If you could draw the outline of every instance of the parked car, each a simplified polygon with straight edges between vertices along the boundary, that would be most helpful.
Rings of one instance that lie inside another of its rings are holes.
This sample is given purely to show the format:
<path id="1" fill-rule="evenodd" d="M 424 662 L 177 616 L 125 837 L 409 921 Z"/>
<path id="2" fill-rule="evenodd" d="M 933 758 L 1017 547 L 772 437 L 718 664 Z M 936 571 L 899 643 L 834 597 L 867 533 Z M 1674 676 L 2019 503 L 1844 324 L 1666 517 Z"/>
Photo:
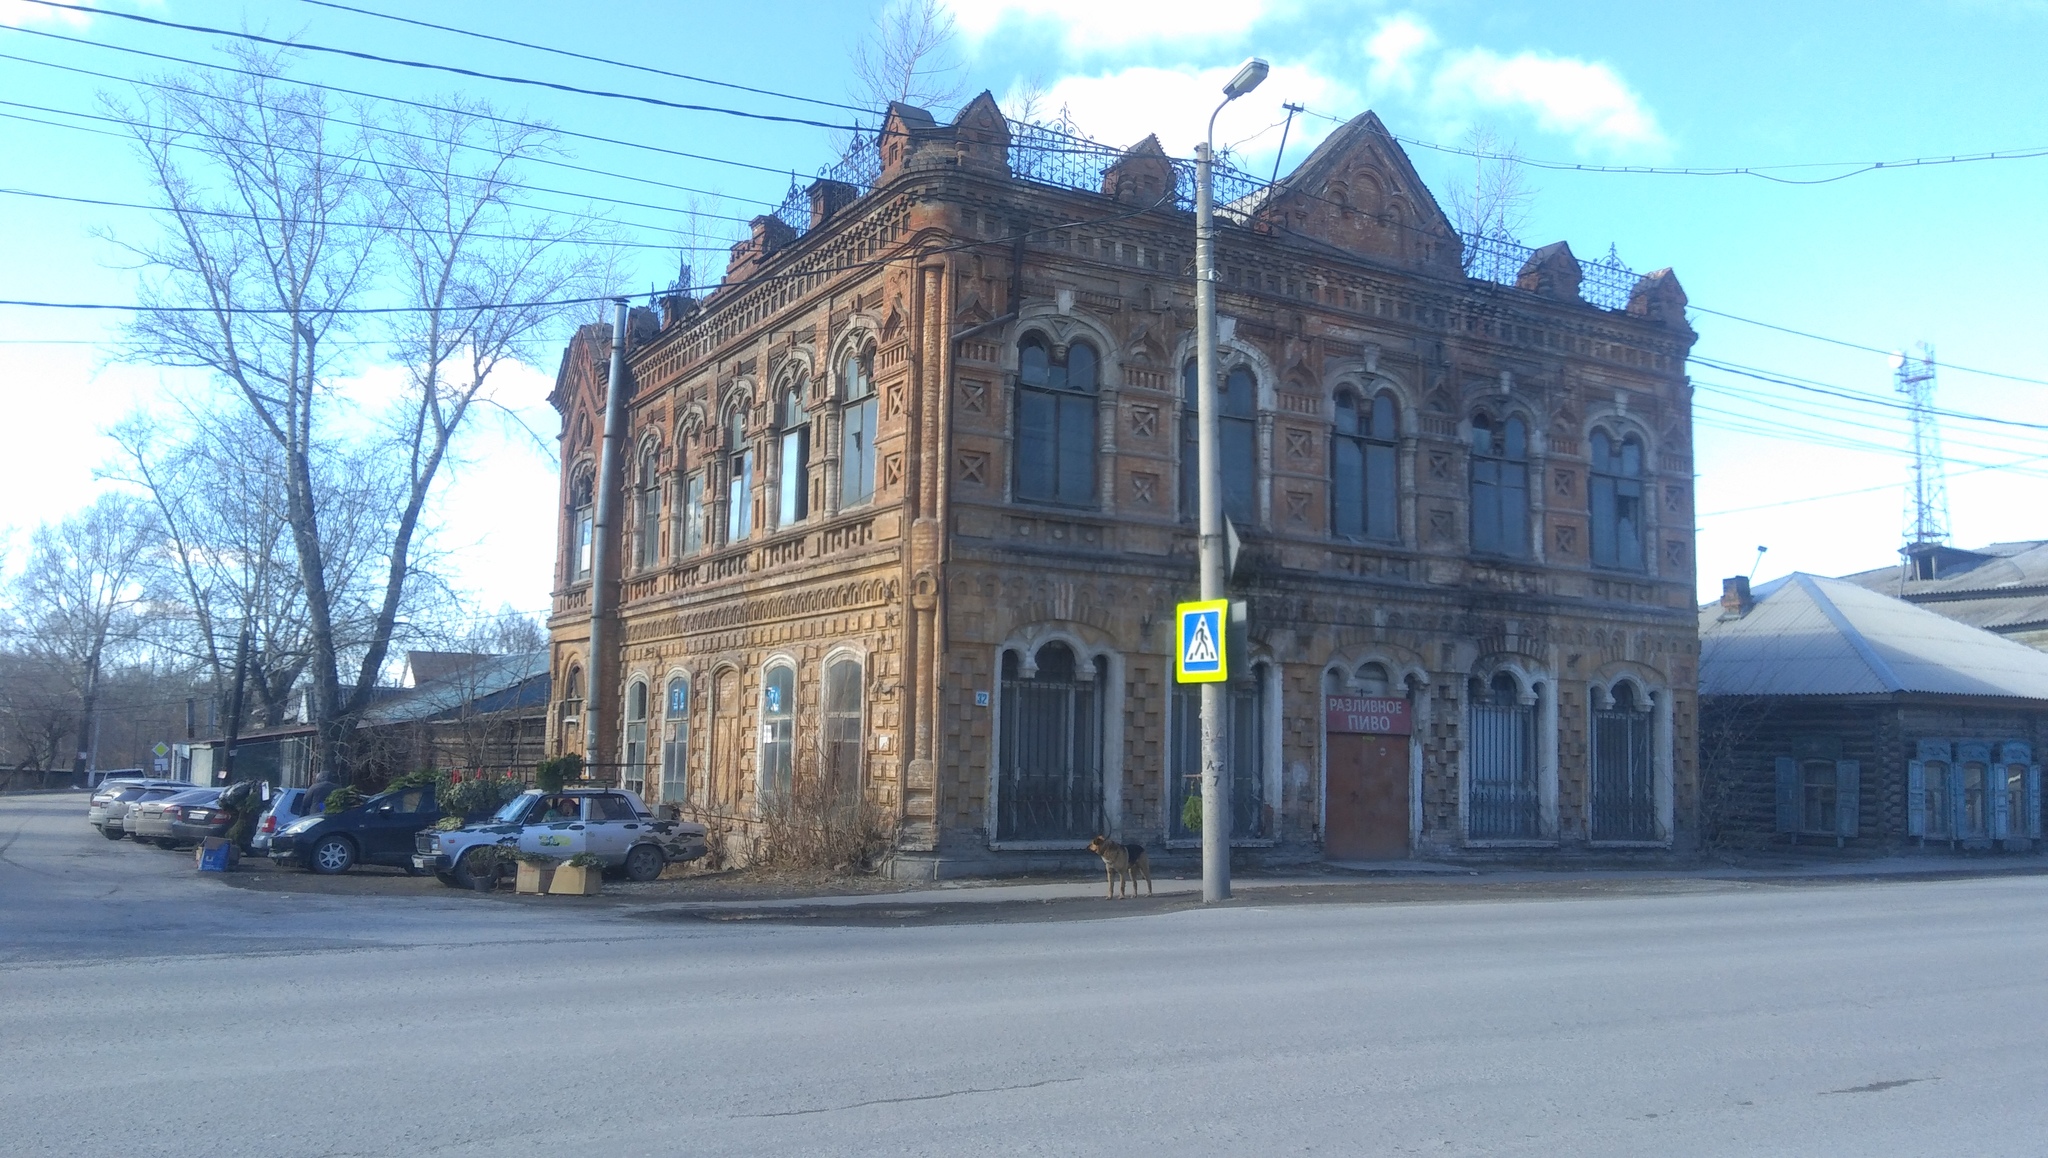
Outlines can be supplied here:
<path id="1" fill-rule="evenodd" d="M 359 863 L 398 867 L 416 876 L 423 871 L 413 866 L 414 834 L 439 822 L 440 816 L 432 787 L 413 787 L 382 793 L 340 813 L 305 816 L 271 835 L 270 858 L 281 867 L 296 865 L 321 874 L 343 873 Z"/>
<path id="2" fill-rule="evenodd" d="M 172 781 L 131 777 L 106 781 L 89 799 L 88 822 L 110 840 L 117 840 L 126 834 L 121 820 L 130 805 L 147 788 L 175 785 L 188 788 L 192 785 Z"/>
<path id="3" fill-rule="evenodd" d="M 617 869 L 636 882 L 656 879 L 666 864 L 692 861 L 707 854 L 706 829 L 695 822 L 657 820 L 634 792 L 609 789 L 571 789 L 552 793 L 534 789 L 513 798 L 489 820 L 450 831 L 420 831 L 412 864 L 422 871 L 433 871 L 443 883 L 456 887 L 473 887 L 482 871 L 473 850 L 486 845 L 512 844 L 520 850 L 566 859 L 585 852 L 597 857 L 607 869 Z"/>
<path id="4" fill-rule="evenodd" d="M 268 856 L 273 834 L 308 816 L 311 810 L 307 807 L 308 790 L 303 788 L 286 788 L 277 790 L 250 840 L 252 855 Z"/>
<path id="5" fill-rule="evenodd" d="M 161 800 L 192 789 L 192 785 L 181 783 L 172 783 L 144 787 L 136 797 L 129 802 L 119 821 L 124 835 L 134 837 L 138 836 L 139 808 L 144 805 Z M 109 824 L 115 823 L 110 819 Z"/>
<path id="6" fill-rule="evenodd" d="M 161 800 L 141 803 L 135 810 L 134 835 L 139 839 L 152 840 L 162 848 L 169 849 L 200 842 L 210 837 L 225 837 L 237 816 L 236 811 L 221 804 L 223 790 L 218 788 L 200 788 L 178 793 Z"/>

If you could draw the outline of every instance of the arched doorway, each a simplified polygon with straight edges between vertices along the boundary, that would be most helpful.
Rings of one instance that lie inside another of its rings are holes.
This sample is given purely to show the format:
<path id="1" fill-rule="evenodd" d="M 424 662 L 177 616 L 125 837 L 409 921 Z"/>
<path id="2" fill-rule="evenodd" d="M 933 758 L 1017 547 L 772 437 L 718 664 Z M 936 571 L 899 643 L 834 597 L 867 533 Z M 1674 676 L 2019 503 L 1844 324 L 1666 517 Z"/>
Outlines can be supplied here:
<path id="1" fill-rule="evenodd" d="M 1000 758 L 997 803 L 997 839 L 1003 841 L 1083 841 L 1104 830 L 1101 677 L 1104 673 L 1104 660 L 1082 661 L 1066 643 L 1049 641 L 1028 658 L 1011 649 L 1003 653 L 1001 671 Z"/>
<path id="2" fill-rule="evenodd" d="M 1410 736 L 1413 730 L 1410 699 L 1383 664 L 1367 662 L 1350 674 L 1332 670 L 1325 680 L 1326 765 L 1324 811 L 1324 854 L 1331 860 L 1371 860 L 1404 859 L 1411 854 L 1412 804 Z"/>

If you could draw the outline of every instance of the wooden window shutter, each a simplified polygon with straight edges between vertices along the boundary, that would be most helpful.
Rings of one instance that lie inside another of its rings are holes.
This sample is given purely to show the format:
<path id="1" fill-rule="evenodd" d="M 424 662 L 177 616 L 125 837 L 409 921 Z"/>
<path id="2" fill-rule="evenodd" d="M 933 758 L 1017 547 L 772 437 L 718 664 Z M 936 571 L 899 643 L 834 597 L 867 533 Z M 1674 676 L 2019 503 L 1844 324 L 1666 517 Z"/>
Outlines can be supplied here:
<path id="1" fill-rule="evenodd" d="M 1916 760 L 1908 763 L 1907 772 L 1907 835 L 1912 836 L 1925 836 L 1927 823 L 1926 806 L 1926 779 L 1924 762 Z"/>
<path id="2" fill-rule="evenodd" d="M 1797 761 L 1789 756 L 1776 757 L 1776 831 L 1783 833 L 1795 833 L 1800 830 L 1802 817 L 1800 776 Z"/>
<path id="3" fill-rule="evenodd" d="M 2012 835 L 2012 822 L 2008 784 L 2008 768 L 2002 762 L 1988 766 L 1986 788 L 1990 798 L 1989 817 L 1990 835 L 1996 839 L 2003 839 Z"/>
<path id="4" fill-rule="evenodd" d="M 2030 765 L 2027 770 L 2025 785 L 2025 805 L 2027 813 L 2023 835 L 2037 839 L 2042 835 L 2041 822 L 2041 770 L 2039 765 Z"/>
<path id="5" fill-rule="evenodd" d="M 1856 837 L 1859 833 L 1860 803 L 1859 793 L 1860 781 L 1860 762 L 1851 760 L 1836 761 L 1836 783 L 1837 835 L 1846 838 Z"/>

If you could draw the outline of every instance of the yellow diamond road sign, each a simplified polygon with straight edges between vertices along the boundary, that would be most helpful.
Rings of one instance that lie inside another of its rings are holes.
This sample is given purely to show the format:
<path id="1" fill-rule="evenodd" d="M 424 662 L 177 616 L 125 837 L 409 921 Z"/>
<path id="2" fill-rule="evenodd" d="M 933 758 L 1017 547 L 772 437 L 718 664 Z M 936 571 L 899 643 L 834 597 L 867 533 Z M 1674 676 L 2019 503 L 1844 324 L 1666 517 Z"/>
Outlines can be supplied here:
<path id="1" fill-rule="evenodd" d="M 1228 671 L 1224 625 L 1228 610 L 1228 600 L 1212 600 L 1178 604 L 1176 610 L 1177 631 L 1176 680 L 1182 683 L 1220 682 L 1227 679 Z"/>

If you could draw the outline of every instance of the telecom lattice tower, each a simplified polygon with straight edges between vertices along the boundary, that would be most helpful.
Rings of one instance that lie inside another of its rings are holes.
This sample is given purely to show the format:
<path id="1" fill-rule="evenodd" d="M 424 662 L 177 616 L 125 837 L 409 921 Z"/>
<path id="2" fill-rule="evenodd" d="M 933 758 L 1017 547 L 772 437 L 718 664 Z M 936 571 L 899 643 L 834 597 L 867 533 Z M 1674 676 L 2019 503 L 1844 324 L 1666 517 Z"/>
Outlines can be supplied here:
<path id="1" fill-rule="evenodd" d="M 1909 398 L 1913 456 L 1912 481 L 1905 507 L 1905 555 L 1914 578 L 1933 579 L 1938 549 L 1947 543 L 1949 518 L 1944 466 L 1934 405 L 1936 367 L 1931 347 L 1923 342 L 1918 346 L 1918 357 L 1902 353 L 1894 355 L 1895 390 Z"/>

